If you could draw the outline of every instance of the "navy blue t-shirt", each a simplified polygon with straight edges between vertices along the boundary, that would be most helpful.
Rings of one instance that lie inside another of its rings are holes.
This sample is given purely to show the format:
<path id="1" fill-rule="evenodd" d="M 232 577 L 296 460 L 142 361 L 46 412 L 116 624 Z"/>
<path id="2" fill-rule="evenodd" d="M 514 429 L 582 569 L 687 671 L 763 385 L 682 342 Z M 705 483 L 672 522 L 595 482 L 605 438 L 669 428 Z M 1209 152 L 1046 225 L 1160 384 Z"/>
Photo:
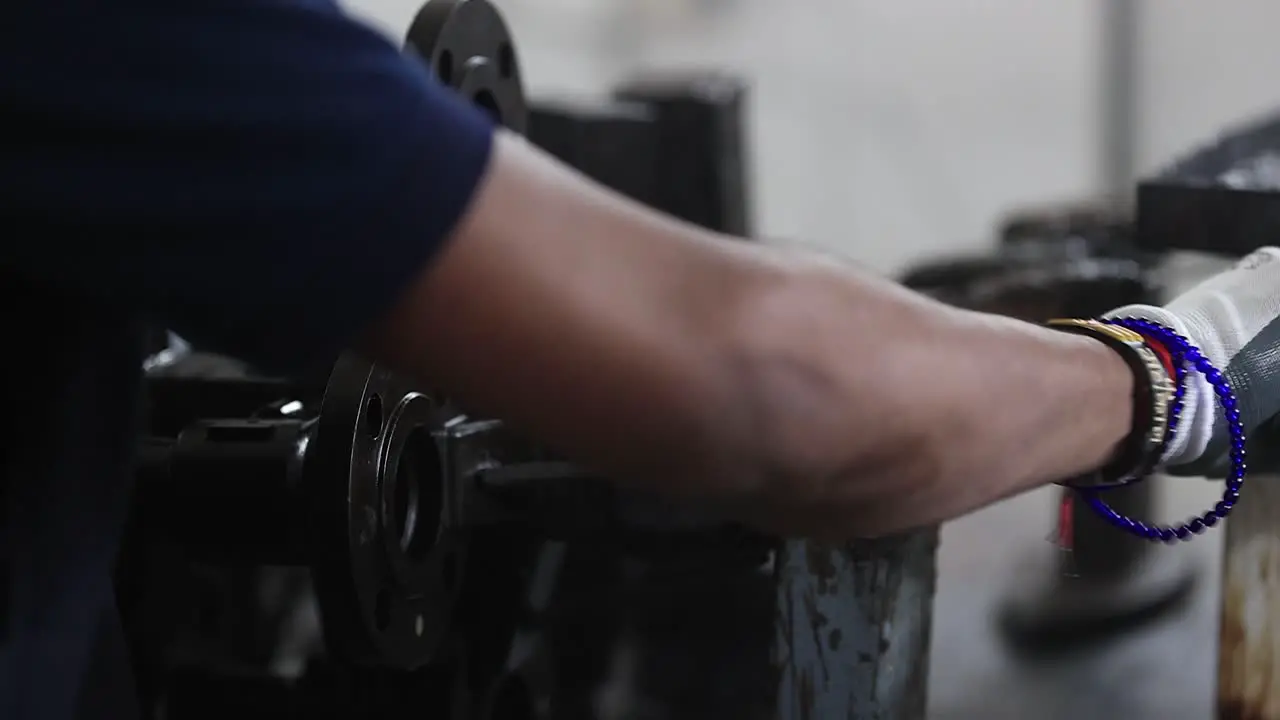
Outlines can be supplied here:
<path id="1" fill-rule="evenodd" d="M 429 261 L 468 204 L 490 155 L 492 129 L 487 119 L 437 84 L 418 60 L 405 58 L 394 43 L 354 22 L 325 0 L 23 0 L 6 7 L 0 34 L 0 224 L 0 390 L 5 420 L 0 441 L 0 718 L 127 717 L 128 680 L 86 670 L 119 670 L 125 655 L 109 638 L 115 630 L 110 576 L 127 504 L 144 325 L 172 328 L 202 349 L 238 356 L 267 369 L 288 373 L 334 355 L 392 303 Z"/>

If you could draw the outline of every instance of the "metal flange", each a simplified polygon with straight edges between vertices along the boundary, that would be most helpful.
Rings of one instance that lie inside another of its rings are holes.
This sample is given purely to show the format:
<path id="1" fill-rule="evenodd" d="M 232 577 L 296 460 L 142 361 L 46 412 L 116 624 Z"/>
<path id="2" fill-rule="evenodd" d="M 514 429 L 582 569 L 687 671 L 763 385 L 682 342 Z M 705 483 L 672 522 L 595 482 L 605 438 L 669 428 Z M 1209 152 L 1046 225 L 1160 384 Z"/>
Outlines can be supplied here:
<path id="1" fill-rule="evenodd" d="M 441 81 L 490 114 L 496 122 L 522 135 L 527 127 L 528 113 L 517 54 L 505 21 L 494 6 L 486 0 L 432 0 L 425 4 L 414 19 L 407 34 L 406 49 L 426 60 Z"/>
<path id="2" fill-rule="evenodd" d="M 305 471 L 312 567 L 328 646 L 340 656 L 367 664 L 402 668 L 417 668 L 434 658 L 448 630 L 460 589 L 466 545 L 454 524 L 435 435 L 450 415 L 444 406 L 395 375 L 350 354 L 335 363 L 310 448 L 306 449 Z"/>

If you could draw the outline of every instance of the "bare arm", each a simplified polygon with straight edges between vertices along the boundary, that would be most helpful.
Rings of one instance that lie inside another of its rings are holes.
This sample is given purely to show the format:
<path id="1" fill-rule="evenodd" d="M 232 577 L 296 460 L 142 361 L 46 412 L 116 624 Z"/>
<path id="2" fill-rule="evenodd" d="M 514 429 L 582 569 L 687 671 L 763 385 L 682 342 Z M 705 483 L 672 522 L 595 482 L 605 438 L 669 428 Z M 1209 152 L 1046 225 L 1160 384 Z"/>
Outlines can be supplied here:
<path id="1" fill-rule="evenodd" d="M 1130 427 L 1131 377 L 1122 359 L 1095 341 L 944 306 L 882 280 L 809 254 L 742 243 L 667 219 L 591 184 L 515 138 L 502 137 L 474 204 L 443 254 L 373 333 L 368 347 L 372 356 L 443 388 L 477 410 L 505 418 L 574 457 L 595 464 L 624 482 L 718 503 L 769 529 L 836 538 L 879 534 L 956 516 L 1010 494 L 1099 467 Z"/>

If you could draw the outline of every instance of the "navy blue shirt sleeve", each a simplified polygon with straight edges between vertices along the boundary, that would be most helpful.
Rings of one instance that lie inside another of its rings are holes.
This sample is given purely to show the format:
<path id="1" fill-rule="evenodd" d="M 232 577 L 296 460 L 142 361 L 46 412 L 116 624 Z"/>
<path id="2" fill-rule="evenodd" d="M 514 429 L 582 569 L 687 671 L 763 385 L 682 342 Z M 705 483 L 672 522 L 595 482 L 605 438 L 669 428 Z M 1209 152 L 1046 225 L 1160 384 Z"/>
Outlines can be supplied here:
<path id="1" fill-rule="evenodd" d="M 492 130 L 489 119 L 434 80 L 425 64 L 321 0 L 22 0 L 0 28 L 0 113 L 7 123 L 0 144 L 0 263 L 45 285 L 151 315 L 205 349 L 233 354 L 271 369 L 286 371 L 332 356 L 384 311 L 422 270 L 465 210 L 489 158 Z"/>

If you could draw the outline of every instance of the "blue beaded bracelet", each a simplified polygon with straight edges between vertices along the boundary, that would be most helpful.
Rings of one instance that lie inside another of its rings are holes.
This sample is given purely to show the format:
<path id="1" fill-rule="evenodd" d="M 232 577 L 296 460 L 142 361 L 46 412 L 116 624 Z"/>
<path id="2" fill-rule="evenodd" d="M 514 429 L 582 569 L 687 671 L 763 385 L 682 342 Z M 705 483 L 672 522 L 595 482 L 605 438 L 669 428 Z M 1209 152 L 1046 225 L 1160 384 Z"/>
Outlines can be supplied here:
<path id="1" fill-rule="evenodd" d="M 1176 372 L 1174 401 L 1171 405 L 1165 439 L 1166 444 L 1172 440 L 1182 411 L 1187 365 L 1192 365 L 1211 385 L 1223 410 L 1231 442 L 1230 453 L 1231 469 L 1228 474 L 1222 500 L 1204 514 L 1177 525 L 1165 526 L 1145 523 L 1119 514 L 1106 503 L 1102 496 L 1104 488 L 1076 488 L 1077 492 L 1094 511 L 1114 527 L 1151 541 L 1171 543 L 1188 540 L 1225 519 L 1238 499 L 1246 471 L 1245 433 L 1241 422 L 1237 401 L 1225 377 L 1189 340 L 1163 325 L 1142 318 L 1125 317 L 1105 321 L 1134 331 L 1158 341 L 1169 351 Z"/>

